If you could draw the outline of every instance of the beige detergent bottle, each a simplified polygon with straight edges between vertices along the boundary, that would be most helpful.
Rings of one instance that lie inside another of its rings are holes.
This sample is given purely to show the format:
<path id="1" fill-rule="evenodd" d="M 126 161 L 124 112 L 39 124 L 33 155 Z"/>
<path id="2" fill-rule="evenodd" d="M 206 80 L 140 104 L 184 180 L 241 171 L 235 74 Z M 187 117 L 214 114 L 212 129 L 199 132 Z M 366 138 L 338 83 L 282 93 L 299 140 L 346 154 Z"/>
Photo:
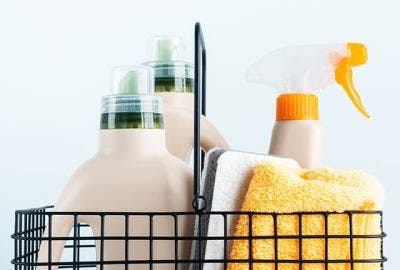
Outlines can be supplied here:
<path id="1" fill-rule="evenodd" d="M 311 168 L 320 166 L 323 135 L 323 127 L 319 120 L 318 105 L 318 98 L 313 92 L 335 82 L 341 85 L 354 105 L 365 117 L 370 118 L 353 84 L 351 67 L 365 64 L 367 60 L 367 49 L 363 44 L 353 43 L 341 44 L 313 45 L 286 47 L 267 54 L 254 64 L 247 70 L 246 77 L 248 81 L 270 85 L 281 92 L 276 101 L 276 121 L 273 130 L 268 154 L 295 159 L 304 168 Z"/>
<path id="2" fill-rule="evenodd" d="M 143 64 L 152 68 L 154 72 L 155 86 L 155 93 L 162 98 L 164 107 L 164 114 L 167 143 L 167 147 L 170 152 L 182 160 L 188 163 L 193 146 L 193 107 L 194 101 L 193 88 L 194 90 L 193 66 L 186 61 L 186 48 L 181 38 L 173 36 L 158 36 L 150 39 L 148 49 L 148 61 Z M 221 134 L 211 122 L 202 115 L 201 122 L 201 129 L 202 131 L 200 141 L 201 148 L 206 152 L 211 149 L 217 147 L 227 149 L 229 146 Z"/>
<path id="3" fill-rule="evenodd" d="M 144 66 L 127 66 L 116 68 L 113 73 L 113 94 L 102 97 L 101 122 L 98 151 L 93 157 L 78 168 L 69 181 L 55 205 L 54 211 L 95 212 L 138 212 L 191 211 L 193 178 L 191 170 L 189 166 L 168 152 L 166 147 L 161 98 L 155 95 L 152 70 Z M 125 236 L 125 222 L 129 222 L 129 236 L 149 236 L 149 219 L 147 215 L 141 219 L 133 216 L 127 221 L 123 215 L 108 216 L 102 221 L 100 215 L 83 215 L 77 215 L 77 223 L 89 224 L 95 237 L 101 235 L 101 221 L 104 224 L 104 236 Z M 104 249 L 101 255 L 99 249 L 101 243 L 96 242 L 97 262 L 102 255 L 104 261 L 149 260 L 149 241 L 129 241 L 129 252 L 125 254 L 125 241 L 119 239 L 113 241 L 104 241 Z M 65 237 L 69 235 L 74 223 L 73 217 L 54 214 L 51 223 L 51 236 L 56 237 Z M 153 225 L 153 235 L 164 236 L 173 236 L 174 225 L 170 217 L 154 216 Z M 174 259 L 174 241 L 160 241 L 153 244 L 153 259 Z M 194 220 L 183 217 L 179 222 L 181 235 L 192 236 Z M 59 261 L 66 241 L 52 241 L 52 261 Z M 189 259 L 191 241 L 182 241 L 179 245 L 179 257 Z M 43 241 L 39 253 L 38 262 L 48 262 L 48 241 Z M 117 265 L 108 264 L 102 269 L 126 269 L 122 262 Z M 128 269 L 148 269 L 146 264 L 130 265 Z M 175 265 L 154 265 L 154 269 L 173 269 Z M 50 225 L 45 231 L 48 235 Z M 45 266 L 37 269 L 49 269 Z"/>

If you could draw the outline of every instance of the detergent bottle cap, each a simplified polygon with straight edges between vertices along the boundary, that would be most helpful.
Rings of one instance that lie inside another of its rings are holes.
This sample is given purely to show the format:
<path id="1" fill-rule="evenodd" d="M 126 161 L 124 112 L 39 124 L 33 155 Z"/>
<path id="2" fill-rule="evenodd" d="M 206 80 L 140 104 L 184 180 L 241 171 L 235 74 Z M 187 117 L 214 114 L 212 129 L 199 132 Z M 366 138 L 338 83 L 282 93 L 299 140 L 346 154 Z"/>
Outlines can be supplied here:
<path id="1" fill-rule="evenodd" d="M 186 61 L 186 45 L 180 37 L 176 36 L 170 36 L 164 35 L 162 36 L 154 36 L 148 40 L 148 46 L 147 57 L 148 61 L 171 61 L 169 62 L 175 61 L 182 62 Z"/>
<path id="2" fill-rule="evenodd" d="M 147 61 L 142 64 L 149 67 L 153 70 L 155 79 L 155 92 L 192 92 L 193 88 L 192 86 L 194 74 L 194 66 L 186 61 L 186 45 L 180 37 L 174 36 L 156 36 L 151 38 L 148 42 Z"/>
<path id="3" fill-rule="evenodd" d="M 112 78 L 111 95 L 104 96 L 102 100 L 102 113 L 131 113 L 135 112 L 140 113 L 162 113 L 162 102 L 160 97 L 154 95 L 154 82 L 152 70 L 148 67 L 139 65 L 140 66 L 123 66 L 115 67 L 112 71 Z"/>
<path id="4" fill-rule="evenodd" d="M 313 92 L 335 82 L 342 86 L 342 87 L 356 108 L 365 116 L 369 119 L 369 115 L 363 105 L 360 97 L 353 84 L 351 67 L 365 64 L 367 60 L 367 49 L 363 44 L 356 43 L 341 44 L 309 45 L 285 47 L 272 52 L 266 55 L 249 67 L 246 73 L 246 79 L 251 82 L 266 84 L 272 86 L 282 92 L 277 101 L 277 120 L 318 120 L 318 99 Z"/>

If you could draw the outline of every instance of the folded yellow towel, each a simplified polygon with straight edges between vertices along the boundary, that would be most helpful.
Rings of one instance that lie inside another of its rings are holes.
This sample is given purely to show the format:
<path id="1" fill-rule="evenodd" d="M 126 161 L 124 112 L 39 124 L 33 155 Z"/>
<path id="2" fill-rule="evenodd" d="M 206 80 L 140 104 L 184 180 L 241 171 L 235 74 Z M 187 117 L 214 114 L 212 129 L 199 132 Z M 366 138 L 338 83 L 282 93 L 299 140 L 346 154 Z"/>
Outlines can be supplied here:
<path id="1" fill-rule="evenodd" d="M 374 177 L 361 171 L 347 171 L 324 168 L 309 170 L 302 170 L 266 162 L 256 167 L 242 206 L 242 211 L 280 213 L 309 212 L 327 211 L 334 212 L 342 212 L 346 210 L 376 210 L 381 208 L 384 196 L 382 187 Z M 353 259 L 380 259 L 381 240 L 374 238 L 367 239 L 355 238 L 353 242 Z M 381 234 L 379 214 L 368 215 L 364 214 L 353 214 L 353 235 Z M 325 260 L 325 240 L 322 238 L 302 239 L 302 260 Z M 328 260 L 350 260 L 350 239 L 330 238 L 328 242 Z M 325 235 L 325 220 L 323 215 L 311 215 L 303 214 L 302 219 L 302 235 Z M 350 235 L 349 216 L 344 213 L 328 215 L 328 235 Z M 269 236 L 274 235 L 274 223 L 272 215 L 254 215 L 252 219 L 252 236 Z M 278 260 L 299 260 L 299 239 L 278 239 Z M 252 253 L 253 259 L 265 259 L 269 260 L 275 258 L 274 239 L 252 240 Z M 277 235 L 299 235 L 299 215 L 278 215 L 277 220 Z M 232 246 L 229 259 L 248 259 L 249 249 L 249 240 L 234 240 Z M 248 236 L 249 230 L 249 218 L 242 214 L 238 219 L 235 230 L 235 236 Z M 380 263 L 354 263 L 354 270 L 376 270 L 380 268 Z M 302 270 L 321 270 L 326 268 L 323 263 L 303 263 Z M 276 266 L 272 263 L 253 263 L 253 270 L 273 270 Z M 301 268 L 298 263 L 278 263 L 278 270 L 296 270 Z M 350 269 L 350 263 L 329 263 L 329 270 L 345 270 Z M 249 263 L 229 263 L 228 270 L 249 270 Z"/>

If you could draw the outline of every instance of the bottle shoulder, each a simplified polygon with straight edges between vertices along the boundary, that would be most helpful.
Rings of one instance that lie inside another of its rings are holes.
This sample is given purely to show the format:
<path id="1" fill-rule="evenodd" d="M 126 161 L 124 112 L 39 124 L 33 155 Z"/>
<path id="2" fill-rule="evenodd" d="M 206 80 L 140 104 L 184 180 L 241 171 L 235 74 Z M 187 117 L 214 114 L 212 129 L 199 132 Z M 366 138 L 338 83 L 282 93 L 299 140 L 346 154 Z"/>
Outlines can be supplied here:
<path id="1" fill-rule="evenodd" d="M 139 179 L 166 178 L 162 175 L 173 175 L 176 177 L 182 176 L 187 177 L 191 172 L 190 167 L 182 161 L 169 153 L 165 151 L 158 153 L 156 153 L 142 157 L 138 157 L 116 156 L 117 155 L 110 156 L 97 154 L 90 159 L 79 166 L 72 175 L 70 181 L 89 182 L 95 181 L 99 183 L 113 179 L 113 182 L 126 179 Z"/>
<path id="2" fill-rule="evenodd" d="M 118 163 L 100 158 L 95 157 L 84 163 L 77 169 L 68 182 L 56 204 L 57 210 L 96 211 L 147 211 L 151 210 L 156 211 L 189 210 L 190 206 L 192 175 L 189 167 L 173 157 L 167 155 L 162 158 L 158 158 L 141 162 L 134 161 L 123 163 Z"/>
<path id="3" fill-rule="evenodd" d="M 279 121 L 276 121 L 275 124 L 286 125 L 293 124 L 302 125 L 308 125 L 312 124 L 317 125 L 322 125 L 322 122 L 319 120 L 283 120 Z"/>
<path id="4" fill-rule="evenodd" d="M 322 122 L 318 120 L 290 120 L 288 121 L 276 121 L 274 125 L 274 128 L 309 128 L 322 129 L 324 126 Z"/>

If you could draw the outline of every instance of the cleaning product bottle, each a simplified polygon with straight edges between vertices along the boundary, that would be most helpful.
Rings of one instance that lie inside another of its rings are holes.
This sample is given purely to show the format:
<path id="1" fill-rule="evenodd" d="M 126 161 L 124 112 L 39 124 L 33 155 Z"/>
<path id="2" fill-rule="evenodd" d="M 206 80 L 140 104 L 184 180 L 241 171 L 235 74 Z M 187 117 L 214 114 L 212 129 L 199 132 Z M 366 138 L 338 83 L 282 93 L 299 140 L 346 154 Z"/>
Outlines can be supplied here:
<path id="1" fill-rule="evenodd" d="M 353 84 L 352 75 L 352 67 L 364 64 L 367 60 L 367 49 L 363 44 L 353 43 L 341 44 L 313 45 L 286 47 L 267 54 L 254 64 L 247 70 L 246 77 L 248 81 L 270 85 L 281 92 L 276 101 L 276 121 L 273 130 L 268 154 L 293 158 L 304 168 L 316 167 L 320 164 L 323 134 L 323 129 L 319 120 L 318 105 L 318 98 L 313 92 L 335 82 L 341 85 L 354 105 L 365 117 L 370 118 L 363 105 L 360 97 Z"/>
<path id="2" fill-rule="evenodd" d="M 166 147 L 161 98 L 155 95 L 152 70 L 144 66 L 126 66 L 116 68 L 113 73 L 113 94 L 102 97 L 102 102 L 99 147 L 97 153 L 88 161 L 79 167 L 72 176 L 55 205 L 54 211 L 103 212 L 191 211 L 193 178 L 191 170 L 189 166 L 168 152 Z M 102 256 L 106 261 L 119 261 L 149 258 L 148 241 L 129 241 L 129 254 L 125 254 L 125 240 L 114 241 L 104 241 L 103 255 L 99 252 L 100 242 L 96 242 L 97 260 Z M 100 215 L 82 215 L 77 216 L 77 223 L 89 224 L 95 235 L 100 235 L 103 221 L 104 235 L 125 236 L 125 215 L 108 216 L 102 221 Z M 52 237 L 67 237 L 73 226 L 74 220 L 68 216 L 53 215 L 51 229 Z M 172 217 L 154 216 L 153 233 L 162 236 L 169 236 L 175 232 Z M 144 215 L 142 220 L 136 217 L 128 219 L 130 236 L 149 236 L 149 217 Z M 153 259 L 174 258 L 174 243 L 169 241 L 160 241 L 153 244 Z M 193 231 L 193 220 L 189 217 L 180 217 L 180 235 L 190 235 Z M 52 261 L 59 261 L 65 241 L 52 241 Z M 179 246 L 180 258 L 190 258 L 190 241 L 180 241 Z M 38 261 L 46 262 L 48 258 L 48 243 L 44 240 L 40 249 Z M 113 265 L 106 264 L 103 269 L 125 269 L 123 264 Z M 135 265 L 135 269 L 146 269 L 147 265 Z M 175 268 L 173 264 L 166 269 Z"/>
<path id="3" fill-rule="evenodd" d="M 158 36 L 150 39 L 148 49 L 148 61 L 143 64 L 152 68 L 154 72 L 155 82 L 155 90 L 156 94 L 162 97 L 164 108 L 164 114 L 167 145 L 168 150 L 174 155 L 184 161 L 188 161 L 193 145 L 193 108 L 194 100 L 193 91 L 194 85 L 193 70 L 193 66 L 186 61 L 186 48 L 181 38 L 173 36 Z M 228 144 L 218 130 L 204 117 L 201 118 L 201 128 L 202 132 L 200 142 L 202 149 L 206 151 L 216 147 L 228 149 Z"/>

